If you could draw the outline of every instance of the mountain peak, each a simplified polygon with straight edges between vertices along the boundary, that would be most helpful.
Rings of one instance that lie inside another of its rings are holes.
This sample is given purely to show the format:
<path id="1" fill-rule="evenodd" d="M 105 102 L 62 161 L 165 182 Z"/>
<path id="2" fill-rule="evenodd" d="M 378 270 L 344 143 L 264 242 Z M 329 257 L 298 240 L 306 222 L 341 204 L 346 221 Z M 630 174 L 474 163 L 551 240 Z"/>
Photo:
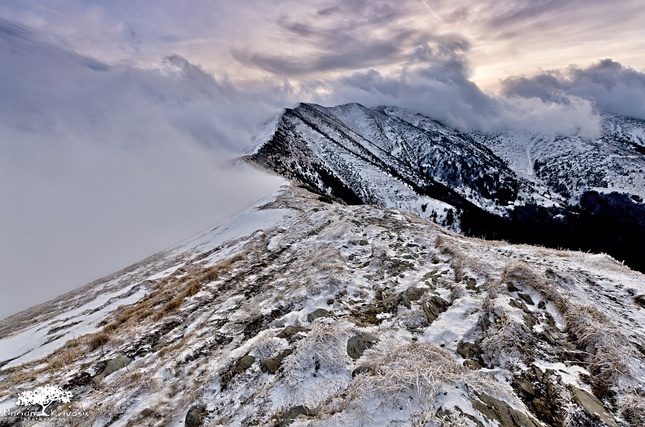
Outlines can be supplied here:
<path id="1" fill-rule="evenodd" d="M 324 107 L 313 104 L 299 104 L 296 108 L 287 110 L 274 122 L 262 145 L 244 159 L 291 179 L 296 179 L 323 195 L 348 204 L 372 204 L 406 210 L 466 235 L 559 247 L 607 252 L 645 272 L 645 265 L 635 249 L 645 237 L 645 205 L 640 202 L 645 196 L 645 159 L 643 155 L 645 136 L 645 122 L 614 116 L 605 118 L 604 133 L 600 139 L 589 140 L 576 136 L 566 137 L 513 132 L 490 134 L 455 130 L 423 115 L 395 107 L 368 108 L 359 104 L 346 104 L 334 107 Z M 614 224 L 611 231 L 602 231 L 606 222 Z M 602 230 L 591 239 L 590 230 Z"/>

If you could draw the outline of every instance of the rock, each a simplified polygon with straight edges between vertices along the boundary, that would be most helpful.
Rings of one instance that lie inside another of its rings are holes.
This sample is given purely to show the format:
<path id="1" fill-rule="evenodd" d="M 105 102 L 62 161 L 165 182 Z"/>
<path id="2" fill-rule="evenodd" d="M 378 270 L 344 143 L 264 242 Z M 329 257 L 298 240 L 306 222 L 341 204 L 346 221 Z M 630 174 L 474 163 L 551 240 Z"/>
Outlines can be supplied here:
<path id="1" fill-rule="evenodd" d="M 514 380 L 513 385 L 519 396 L 538 418 L 549 425 L 563 425 L 564 419 L 563 405 L 566 401 L 562 393 L 564 389 L 560 375 L 555 371 L 548 369 L 543 372 L 539 367 L 533 365 L 526 370 L 518 377 Z"/>
<path id="2" fill-rule="evenodd" d="M 432 323 L 442 312 L 446 311 L 448 306 L 450 306 L 449 302 L 440 297 L 435 295 L 430 298 L 422 307 L 427 319 L 429 323 Z"/>
<path id="3" fill-rule="evenodd" d="M 267 372 L 271 374 L 275 374 L 279 368 L 283 359 L 294 352 L 292 351 L 294 350 L 288 349 L 279 353 L 276 357 L 265 360 L 267 361 L 262 362 L 261 367 L 262 371 Z"/>
<path id="4" fill-rule="evenodd" d="M 544 340 L 545 341 L 550 344 L 553 345 L 557 344 L 556 343 L 556 340 L 552 333 L 548 330 L 544 330 L 541 335 Z"/>
<path id="5" fill-rule="evenodd" d="M 469 290 L 475 290 L 477 286 L 477 284 L 476 280 L 472 278 L 468 278 L 466 282 L 466 288 Z"/>
<path id="6" fill-rule="evenodd" d="M 532 371 L 533 371 L 538 381 L 542 382 L 544 379 L 544 374 L 541 369 L 535 366 L 534 365 Z"/>
<path id="7" fill-rule="evenodd" d="M 543 300 L 541 300 L 538 304 L 538 308 L 541 309 L 545 309 L 546 307 L 546 302 Z"/>
<path id="8" fill-rule="evenodd" d="M 108 375 L 129 365 L 133 360 L 124 355 L 120 355 L 117 357 L 109 361 L 108 362 L 105 369 L 103 373 Z"/>
<path id="9" fill-rule="evenodd" d="M 207 415 L 206 406 L 201 404 L 195 405 L 190 408 L 187 413 L 185 419 L 185 427 L 201 427 L 204 419 Z"/>
<path id="10" fill-rule="evenodd" d="M 523 319 L 526 326 L 530 329 L 532 329 L 535 325 L 539 323 L 539 321 L 534 315 L 529 313 L 526 313 L 523 315 Z"/>
<path id="11" fill-rule="evenodd" d="M 297 335 L 300 332 L 308 332 L 309 329 L 299 326 L 287 326 L 280 332 L 275 337 L 280 338 L 287 339 L 291 344 L 299 338 Z"/>
<path id="12" fill-rule="evenodd" d="M 511 298 L 509 302 L 509 305 L 516 308 L 523 310 L 525 312 L 530 313 L 530 311 L 524 302 L 518 299 Z"/>
<path id="13" fill-rule="evenodd" d="M 307 319 L 310 323 L 311 322 L 318 318 L 327 317 L 331 317 L 331 313 L 327 310 L 320 308 L 319 308 L 308 314 Z"/>
<path id="14" fill-rule="evenodd" d="M 236 374 L 241 373 L 247 369 L 252 366 L 252 365 L 255 361 L 255 357 L 249 355 L 245 355 L 240 359 L 238 361 L 235 365 L 233 369 Z"/>
<path id="15" fill-rule="evenodd" d="M 255 361 L 255 357 L 251 356 L 247 354 L 241 358 L 227 371 L 223 374 L 222 379 L 221 386 L 221 390 L 225 390 L 231 380 L 237 375 L 243 372 L 252 366 Z"/>
<path id="16" fill-rule="evenodd" d="M 463 366 L 471 370 L 478 370 L 483 368 L 481 364 L 474 360 L 468 359 L 463 362 Z"/>
<path id="17" fill-rule="evenodd" d="M 481 413 L 488 419 L 497 421 L 501 427 L 541 427 L 540 423 L 529 416 L 513 408 L 504 402 L 482 393 L 477 393 L 477 399 L 470 399 L 473 408 Z"/>
<path id="18" fill-rule="evenodd" d="M 375 309 L 377 313 L 388 312 L 394 314 L 396 314 L 398 310 L 398 306 L 401 299 L 400 295 L 395 295 L 384 299 L 378 303 Z"/>
<path id="19" fill-rule="evenodd" d="M 525 392 L 532 396 L 536 395 L 536 391 L 535 386 L 533 382 L 528 380 L 524 380 L 520 382 L 520 388 Z"/>
<path id="20" fill-rule="evenodd" d="M 305 406 L 299 405 L 289 409 L 287 412 L 282 415 L 282 420 L 275 427 L 285 427 L 293 423 L 298 416 L 303 415 L 309 416 L 313 414 L 311 410 Z"/>
<path id="21" fill-rule="evenodd" d="M 638 305 L 643 308 L 645 308 L 645 295 L 638 295 L 634 297 L 634 302 Z"/>
<path id="22" fill-rule="evenodd" d="M 347 345 L 347 352 L 350 357 L 355 360 L 361 357 L 365 350 L 373 346 L 379 340 L 374 336 L 368 333 L 364 333 L 355 336 L 349 339 Z"/>
<path id="23" fill-rule="evenodd" d="M 571 386 L 570 387 L 575 402 L 579 405 L 590 418 L 595 419 L 599 419 L 606 425 L 610 427 L 618 427 L 618 425 L 599 399 L 584 390 Z"/>
<path id="24" fill-rule="evenodd" d="M 131 359 L 125 355 L 120 355 L 115 358 L 108 361 L 103 371 L 98 375 L 92 378 L 92 382 L 97 386 L 102 382 L 104 378 L 113 373 L 125 367 L 131 363 L 133 359 Z"/>
<path id="25" fill-rule="evenodd" d="M 411 302 L 419 300 L 425 291 L 422 289 L 414 287 L 410 287 L 400 294 L 399 302 L 409 309 L 411 308 Z"/>
<path id="26" fill-rule="evenodd" d="M 534 409 L 535 413 L 539 415 L 541 418 L 548 419 L 553 419 L 553 416 L 551 406 L 548 402 L 546 398 L 540 397 L 532 399 L 531 403 Z"/>
<path id="27" fill-rule="evenodd" d="M 465 342 L 462 341 L 458 343 L 457 349 L 457 353 L 465 359 L 479 359 L 481 351 L 477 345 L 473 343 Z"/>
<path id="28" fill-rule="evenodd" d="M 534 305 L 534 303 L 530 295 L 523 293 L 518 292 L 517 294 L 519 298 L 523 300 L 526 304 L 530 305 Z"/>
<path id="29" fill-rule="evenodd" d="M 508 283 L 507 286 L 507 290 L 510 292 L 517 292 L 519 290 L 514 284 L 510 283 Z"/>
<path id="30" fill-rule="evenodd" d="M 369 366 L 360 366 L 352 371 L 352 377 L 354 377 L 361 374 L 373 374 L 375 371 L 373 367 Z"/>

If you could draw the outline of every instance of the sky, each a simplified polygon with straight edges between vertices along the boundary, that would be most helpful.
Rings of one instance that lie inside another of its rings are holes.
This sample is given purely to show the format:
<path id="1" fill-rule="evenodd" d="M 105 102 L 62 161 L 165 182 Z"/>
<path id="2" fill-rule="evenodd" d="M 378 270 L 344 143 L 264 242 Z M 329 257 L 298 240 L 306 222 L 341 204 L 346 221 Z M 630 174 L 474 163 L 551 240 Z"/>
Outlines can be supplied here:
<path id="1" fill-rule="evenodd" d="M 91 1 L 3 0 L 0 4 L 0 262 L 0 318 L 49 299 L 147 257 L 229 217 L 274 187 L 278 178 L 257 171 L 230 167 L 274 114 L 301 101 L 333 105 L 347 102 L 396 105 L 416 110 L 456 127 L 482 130 L 517 129 L 594 137 L 600 130 L 600 112 L 605 111 L 645 119 L 645 4 L 640 0 L 507 0 L 301 1 L 283 0 L 209 1 L 131 0 Z"/>

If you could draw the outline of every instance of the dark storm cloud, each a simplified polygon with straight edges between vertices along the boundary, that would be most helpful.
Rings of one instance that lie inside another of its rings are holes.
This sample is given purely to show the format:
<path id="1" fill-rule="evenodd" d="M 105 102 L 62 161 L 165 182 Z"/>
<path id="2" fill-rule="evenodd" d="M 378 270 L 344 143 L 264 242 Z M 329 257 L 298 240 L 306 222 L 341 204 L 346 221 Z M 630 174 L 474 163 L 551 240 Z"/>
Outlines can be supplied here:
<path id="1" fill-rule="evenodd" d="M 322 100 L 330 104 L 349 102 L 359 102 L 369 105 L 396 105 L 413 109 L 461 129 L 475 129 L 483 131 L 494 131 L 506 129 L 527 130 L 535 132 L 554 134 L 570 134 L 577 133 L 589 137 L 596 136 L 600 129 L 599 117 L 593 110 L 592 103 L 574 96 L 565 96 L 567 102 L 557 102 L 551 99 L 546 99 L 499 96 L 484 92 L 470 78 L 469 43 L 460 36 L 429 36 L 426 41 L 415 48 L 401 67 L 389 72 L 372 69 L 345 74 L 327 82 L 329 95 Z"/>
<path id="2" fill-rule="evenodd" d="M 331 71 L 346 71 L 364 67 L 381 65 L 390 63 L 400 56 L 402 50 L 388 42 L 383 42 L 375 40 L 370 42 L 362 41 L 358 43 L 354 40 L 348 40 L 344 50 L 313 53 L 297 56 L 277 55 L 261 53 L 251 53 L 240 50 L 233 51 L 234 57 L 244 63 L 278 75 L 295 77 L 307 74 Z"/>
<path id="3" fill-rule="evenodd" d="M 546 101 L 537 98 L 505 97 L 491 95 L 484 92 L 458 71 L 462 68 L 457 64 L 452 66 L 448 63 L 443 65 L 409 69 L 399 74 L 384 74 L 376 70 L 354 73 L 331 82 L 331 94 L 327 100 L 331 104 L 346 102 L 358 102 L 367 105 L 398 105 L 426 114 L 449 125 L 462 129 L 475 129 L 483 131 L 495 131 L 507 129 L 524 130 L 541 133 L 556 134 L 572 134 L 577 133 L 587 137 L 595 137 L 600 129 L 600 121 L 590 102 L 574 97 L 569 97 L 567 103 Z"/>
<path id="4" fill-rule="evenodd" d="M 512 77 L 504 81 L 503 92 L 506 96 L 518 96 L 526 98 L 534 97 L 546 101 L 564 103 L 568 102 L 570 95 L 591 101 L 598 110 L 645 119 L 645 73 L 622 65 L 610 59 L 604 59 L 586 68 L 572 66 L 566 69 L 546 71 L 530 77 Z"/>
<path id="5" fill-rule="evenodd" d="M 284 46 L 264 52 L 252 47 L 234 49 L 234 57 L 245 64 L 298 82 L 300 100 L 312 100 L 327 104 L 361 102 L 369 105 L 390 104 L 409 107 L 455 126 L 482 130 L 519 129 L 550 133 L 580 133 L 586 136 L 596 135 L 599 130 L 599 118 L 588 101 L 569 96 L 566 103 L 544 100 L 503 97 L 484 92 L 471 80 L 470 41 L 458 33 L 439 33 L 430 26 L 419 25 L 419 17 L 435 16 L 436 25 L 445 24 L 431 8 L 436 3 L 412 2 L 326 2 L 325 7 L 313 10 L 309 8 L 299 9 L 276 20 L 274 30 L 283 35 Z M 546 13 L 554 6 L 544 2 L 528 7 L 516 2 L 507 2 L 503 13 L 507 20 L 518 23 L 532 14 Z M 484 18 L 489 20 L 478 25 L 488 25 L 494 17 L 484 10 Z M 451 6 L 439 2 L 437 11 L 443 12 Z M 499 12 L 500 5 L 487 5 Z M 475 17 L 463 15 L 462 20 Z"/>

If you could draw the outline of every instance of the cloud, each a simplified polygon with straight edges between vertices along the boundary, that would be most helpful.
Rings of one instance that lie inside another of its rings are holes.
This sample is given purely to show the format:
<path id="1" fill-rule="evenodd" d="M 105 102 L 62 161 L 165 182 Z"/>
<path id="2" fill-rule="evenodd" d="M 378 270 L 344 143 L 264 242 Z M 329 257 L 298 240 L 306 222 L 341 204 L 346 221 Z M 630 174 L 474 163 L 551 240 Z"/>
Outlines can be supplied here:
<path id="1" fill-rule="evenodd" d="M 359 71 L 320 83 L 318 101 L 327 104 L 357 102 L 372 106 L 379 105 L 395 105 L 409 108 L 463 130 L 498 131 L 508 129 L 553 134 L 579 134 L 585 137 L 596 137 L 600 131 L 600 117 L 594 110 L 592 102 L 579 97 L 567 95 L 563 97 L 566 101 L 515 96 L 500 96 L 485 92 L 469 79 L 468 42 L 458 39 L 434 38 L 416 49 L 405 66 L 387 73 L 374 69 Z"/>
<path id="2" fill-rule="evenodd" d="M 0 139 L 0 199 L 4 205 L 0 212 L 0 264 L 3 286 L 3 302 L 0 317 L 53 297 L 137 261 L 213 225 L 262 196 L 279 181 L 274 177 L 250 170 L 229 170 L 225 164 L 251 142 L 254 132 L 282 106 L 289 89 L 277 85 L 243 92 L 228 81 L 219 81 L 182 57 L 169 55 L 154 69 L 112 65 L 53 46 L 25 27 L 0 20 Z"/>
<path id="3" fill-rule="evenodd" d="M 537 98 L 544 101 L 565 104 L 569 103 L 572 96 L 590 101 L 599 110 L 639 118 L 645 120 L 645 73 L 623 65 L 610 59 L 604 59 L 586 68 L 571 66 L 562 70 L 554 70 L 546 71 L 530 77 L 512 77 L 505 80 L 503 84 L 503 93 L 508 96 L 516 96 L 526 98 Z"/>
<path id="4" fill-rule="evenodd" d="M 242 63 L 271 73 L 293 77 L 305 75 L 320 75 L 327 72 L 354 70 L 371 66 L 390 65 L 406 60 L 408 52 L 429 36 L 429 32 L 425 29 L 409 25 L 410 10 L 408 4 L 396 5 L 386 1 L 356 1 L 339 3 L 335 6 L 318 9 L 314 6 L 307 8 L 295 8 L 295 15 L 282 15 L 276 20 L 277 28 L 273 30 L 281 34 L 284 44 L 277 49 L 273 45 L 270 52 L 259 47 L 243 47 L 231 49 L 233 56 Z M 283 47 L 293 44 L 295 48 L 291 50 Z"/>
<path id="5" fill-rule="evenodd" d="M 299 100 L 318 102 L 328 105 L 349 102 L 359 102 L 369 105 L 390 104 L 408 107 L 460 128 L 487 131 L 514 129 L 555 134 L 580 134 L 587 137 L 598 136 L 600 129 L 600 119 L 589 100 L 567 94 L 565 102 L 548 99 L 529 100 L 518 96 L 502 96 L 485 92 L 472 81 L 472 42 L 456 32 L 442 32 L 447 20 L 452 22 L 469 21 L 472 17 L 468 12 L 452 14 L 451 6 L 444 2 L 433 3 L 436 26 L 422 26 L 428 21 L 423 2 L 408 2 L 393 4 L 389 2 L 326 2 L 324 8 L 296 8 L 278 19 L 275 24 L 284 34 L 285 44 L 294 47 L 286 50 L 282 45 L 263 52 L 262 45 L 233 49 L 233 55 L 241 63 L 294 81 L 298 89 Z M 497 14 L 483 11 L 483 26 L 494 25 L 495 19 L 505 19 L 508 30 L 532 17 L 540 20 L 561 9 L 561 5 L 548 2 L 528 6 L 519 2 L 507 2 L 504 8 L 496 4 L 490 6 Z"/>

